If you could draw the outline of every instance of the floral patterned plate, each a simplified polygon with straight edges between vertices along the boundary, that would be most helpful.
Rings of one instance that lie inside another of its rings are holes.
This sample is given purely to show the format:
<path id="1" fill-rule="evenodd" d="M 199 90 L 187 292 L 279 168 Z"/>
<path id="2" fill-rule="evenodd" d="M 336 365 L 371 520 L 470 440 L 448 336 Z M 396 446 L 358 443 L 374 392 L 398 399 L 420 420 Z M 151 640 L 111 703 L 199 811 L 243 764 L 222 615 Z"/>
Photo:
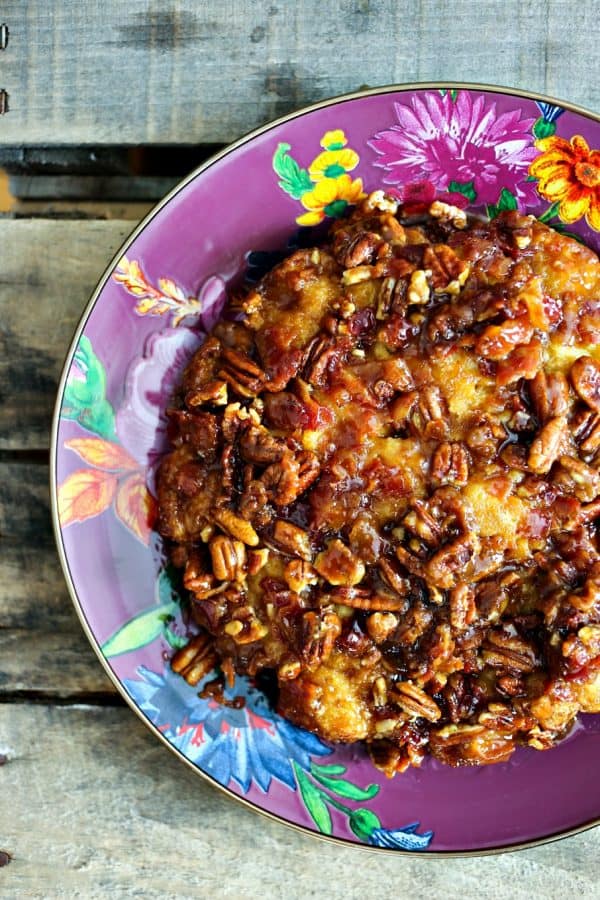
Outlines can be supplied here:
<path id="1" fill-rule="evenodd" d="M 332 747 L 276 716 L 260 686 L 240 677 L 227 698 L 245 697 L 245 704 L 216 705 L 169 671 L 169 654 L 185 643 L 188 625 L 173 575 L 154 529 L 154 469 L 166 443 L 163 411 L 184 364 L 221 312 L 229 283 L 255 280 L 288 249 L 312 242 L 312 227 L 341 214 L 365 193 L 383 186 L 403 200 L 443 198 L 493 217 L 501 210 L 520 208 L 600 250 L 600 149 L 600 118 L 545 98 L 481 86 L 427 84 L 384 88 L 327 101 L 263 127 L 206 162 L 170 194 L 140 225 L 105 273 L 78 327 L 61 382 L 53 430 L 52 501 L 59 551 L 69 587 L 88 637 L 118 689 L 144 721 L 183 761 L 231 795 L 288 824 L 347 843 L 421 854 L 487 852 L 546 840 L 593 825 L 600 815 L 600 781 L 591 776 L 600 750 L 600 716 L 588 716 L 560 746 L 545 753 L 520 748 L 508 764 L 485 768 L 451 770 L 431 760 L 389 782 L 372 767 L 362 747 Z"/>

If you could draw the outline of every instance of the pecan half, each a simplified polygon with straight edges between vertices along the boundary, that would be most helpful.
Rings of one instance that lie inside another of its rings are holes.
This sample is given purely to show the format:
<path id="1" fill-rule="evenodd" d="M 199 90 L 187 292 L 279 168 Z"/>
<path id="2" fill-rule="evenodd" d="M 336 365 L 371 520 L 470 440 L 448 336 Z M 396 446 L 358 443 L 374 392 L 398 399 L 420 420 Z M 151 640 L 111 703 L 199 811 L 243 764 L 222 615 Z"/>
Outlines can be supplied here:
<path id="1" fill-rule="evenodd" d="M 250 546 L 257 546 L 259 542 L 259 538 L 251 523 L 237 515 L 232 511 L 226 508 L 218 508 L 213 512 L 214 519 L 221 528 L 235 538 Z"/>
<path id="2" fill-rule="evenodd" d="M 410 419 L 411 428 L 419 435 L 427 439 L 438 440 L 443 440 L 446 436 L 448 429 L 448 411 L 446 402 L 437 386 L 433 385 L 427 385 L 419 392 L 417 406 L 413 409 Z"/>
<path id="3" fill-rule="evenodd" d="M 463 486 L 467 484 L 469 473 L 469 457 L 465 447 L 461 442 L 456 443 L 444 442 L 436 448 L 432 461 L 431 476 L 435 486 L 447 485 Z"/>
<path id="4" fill-rule="evenodd" d="M 537 474 L 547 474 L 560 454 L 562 446 L 568 433 L 568 426 L 567 419 L 562 415 L 549 420 L 540 431 L 530 447 L 528 462 L 529 468 Z"/>
<path id="5" fill-rule="evenodd" d="M 318 612 L 309 611 L 304 613 L 302 620 L 302 654 L 307 666 L 311 668 L 325 661 L 329 656 L 334 647 L 336 639 L 341 633 L 341 619 L 332 611 L 321 616 Z"/>
<path id="6" fill-rule="evenodd" d="M 431 271 L 431 280 L 435 293 L 446 293 L 455 295 L 459 293 L 469 274 L 469 264 L 458 257 L 451 247 L 445 244 L 436 244 L 426 248 L 423 257 L 423 265 L 426 269 Z"/>
<path id="7" fill-rule="evenodd" d="M 600 472 L 578 459 L 566 455 L 560 457 L 560 467 L 554 478 L 554 482 L 564 487 L 584 503 L 588 503 L 594 500 L 600 493 Z"/>
<path id="8" fill-rule="evenodd" d="M 368 618 L 366 624 L 369 635 L 377 644 L 382 643 L 387 640 L 397 627 L 399 621 L 397 616 L 390 612 L 385 613 L 379 612 L 374 612 Z"/>
<path id="9" fill-rule="evenodd" d="M 600 415 L 588 409 L 582 411 L 573 418 L 572 425 L 573 435 L 576 441 L 580 444 L 580 448 L 583 453 L 587 455 L 594 455 L 600 448 Z"/>
<path id="10" fill-rule="evenodd" d="M 431 722 L 435 722 L 439 720 L 442 714 L 440 709 L 433 699 L 420 688 L 410 682 L 399 682 L 394 685 L 394 700 L 410 717 L 421 717 L 426 719 Z"/>
<path id="11" fill-rule="evenodd" d="M 316 570 L 312 565 L 304 560 L 293 559 L 289 561 L 286 566 L 284 572 L 284 579 L 293 592 L 300 593 L 308 587 L 317 583 L 318 579 Z"/>
<path id="12" fill-rule="evenodd" d="M 376 594 L 366 588 L 354 587 L 336 587 L 331 590 L 329 596 L 333 602 L 355 609 L 375 612 L 380 611 L 395 612 L 404 610 L 406 605 L 404 598 Z"/>
<path id="13" fill-rule="evenodd" d="M 171 661 L 171 667 L 173 671 L 183 676 L 187 683 L 193 686 L 197 685 L 202 678 L 214 669 L 218 661 L 218 657 L 214 649 L 211 636 L 205 633 L 197 635 L 183 648 L 176 653 Z"/>
<path id="14" fill-rule="evenodd" d="M 265 465 L 281 461 L 287 449 L 284 442 L 272 436 L 264 426 L 251 425 L 244 432 L 240 441 L 240 452 L 245 460 L 260 465 Z"/>
<path id="15" fill-rule="evenodd" d="M 217 535 L 209 542 L 209 546 L 214 574 L 219 581 L 226 581 L 243 580 L 245 576 L 246 552 L 244 543 L 230 538 L 224 535 Z"/>
<path id="16" fill-rule="evenodd" d="M 521 672 L 532 672 L 541 665 L 539 658 L 533 646 L 518 636 L 508 634 L 503 631 L 493 631 L 489 635 L 483 650 L 482 656 L 485 663 L 493 668 L 512 669 Z"/>
<path id="17" fill-rule="evenodd" d="M 461 584 L 451 590 L 449 595 L 450 615 L 450 621 L 453 631 L 457 633 L 461 633 L 467 629 L 469 625 L 473 623 L 477 616 L 477 608 L 475 602 L 475 596 L 473 587 L 466 584 Z"/>
<path id="18" fill-rule="evenodd" d="M 566 379 L 560 373 L 548 374 L 542 369 L 527 383 L 534 410 L 539 421 L 543 424 L 551 418 L 566 414 L 569 402 L 569 389 Z"/>
<path id="19" fill-rule="evenodd" d="M 594 359 L 588 356 L 580 356 L 573 364 L 570 371 L 571 381 L 578 395 L 587 403 L 590 408 L 596 412 L 600 412 L 600 363 Z"/>
<path id="20" fill-rule="evenodd" d="M 218 376 L 229 384 L 236 394 L 248 398 L 256 396 L 262 388 L 266 379 L 265 372 L 245 354 L 225 346 L 222 350 L 221 358 L 223 368 L 218 372 Z"/>

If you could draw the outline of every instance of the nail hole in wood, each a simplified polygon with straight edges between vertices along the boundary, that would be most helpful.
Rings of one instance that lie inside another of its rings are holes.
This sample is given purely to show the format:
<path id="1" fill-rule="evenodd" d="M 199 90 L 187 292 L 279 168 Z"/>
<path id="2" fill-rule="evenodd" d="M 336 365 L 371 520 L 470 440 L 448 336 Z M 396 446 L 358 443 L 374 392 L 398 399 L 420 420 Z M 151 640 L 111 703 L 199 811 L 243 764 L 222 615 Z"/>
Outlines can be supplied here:
<path id="1" fill-rule="evenodd" d="M 9 110 L 9 96 L 5 89 L 0 89 L 0 116 L 6 114 Z"/>
<path id="2" fill-rule="evenodd" d="M 7 25 L 4 23 L 0 25 L 0 50 L 5 50 L 8 44 L 9 36 L 9 30 Z"/>

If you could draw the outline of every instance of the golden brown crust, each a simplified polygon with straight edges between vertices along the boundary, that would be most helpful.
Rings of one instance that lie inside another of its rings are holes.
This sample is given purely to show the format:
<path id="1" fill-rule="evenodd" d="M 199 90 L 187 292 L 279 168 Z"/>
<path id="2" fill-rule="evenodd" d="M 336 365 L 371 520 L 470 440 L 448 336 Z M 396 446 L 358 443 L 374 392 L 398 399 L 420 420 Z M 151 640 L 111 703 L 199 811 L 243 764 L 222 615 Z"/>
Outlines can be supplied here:
<path id="1" fill-rule="evenodd" d="M 232 308 L 240 321 L 222 320 L 188 366 L 171 420 L 174 449 L 163 461 L 158 481 L 161 532 L 170 542 L 205 638 L 177 667 L 198 676 L 217 653 L 229 675 L 275 669 L 280 687 L 279 712 L 333 742 L 367 740 L 375 763 L 390 774 L 420 763 L 427 752 L 452 765 L 474 765 L 506 760 L 518 741 L 543 750 L 564 735 L 580 711 L 600 711 L 600 561 L 597 528 L 600 505 L 600 262 L 591 251 L 527 216 L 505 212 L 492 222 L 473 221 L 443 204 L 393 213 L 394 201 L 376 194 L 332 229 L 324 247 L 296 251 Z"/>

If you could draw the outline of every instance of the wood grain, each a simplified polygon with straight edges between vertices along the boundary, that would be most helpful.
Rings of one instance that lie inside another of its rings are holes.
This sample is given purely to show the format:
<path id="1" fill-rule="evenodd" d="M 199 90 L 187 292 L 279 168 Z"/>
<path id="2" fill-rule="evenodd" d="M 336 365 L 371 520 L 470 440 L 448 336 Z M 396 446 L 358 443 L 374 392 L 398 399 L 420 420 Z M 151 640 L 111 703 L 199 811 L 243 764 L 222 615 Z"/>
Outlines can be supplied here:
<path id="1" fill-rule="evenodd" d="M 464 900 L 528 900 L 532 897 L 554 900 L 577 897 L 586 900 L 598 897 L 595 865 L 600 849 L 600 828 L 549 846 L 493 858 L 432 860 L 368 854 L 324 843 L 252 814 L 210 787 L 166 750 L 127 709 L 111 708 L 29 706 L 0 706 L 1 750 L 9 759 L 0 770 L 0 847 L 14 856 L 0 876 L 2 897 L 11 900 L 18 897 L 152 898 L 311 898 L 394 898 Z"/>
<path id="2" fill-rule="evenodd" d="M 500 5 L 494 0 L 444 2 L 440 0 L 348 0 L 307 0 L 298 4 L 241 0 L 198 4 L 195 0 L 108 0 L 71 4 L 34 0 L 4 0 L 1 16 L 10 28 L 10 43 L 2 55 L 1 85 L 9 94 L 9 110 L 0 121 L 0 143 L 157 142 L 228 142 L 264 122 L 315 101 L 367 85 L 426 80 L 455 80 L 503 84 L 544 92 L 600 110 L 600 80 L 591 77 L 590 56 L 600 40 L 600 20 L 594 0 L 582 0 L 574 7 L 570 0 L 506 0 Z"/>
<path id="3" fill-rule="evenodd" d="M 96 283 L 110 259 L 133 227 L 132 221 L 57 221 L 41 220 L 0 220 L 0 308 L 2 312 L 2 324 L 0 328 L 0 449 L 35 449 L 49 447 L 49 432 L 58 379 L 73 332 Z"/>

